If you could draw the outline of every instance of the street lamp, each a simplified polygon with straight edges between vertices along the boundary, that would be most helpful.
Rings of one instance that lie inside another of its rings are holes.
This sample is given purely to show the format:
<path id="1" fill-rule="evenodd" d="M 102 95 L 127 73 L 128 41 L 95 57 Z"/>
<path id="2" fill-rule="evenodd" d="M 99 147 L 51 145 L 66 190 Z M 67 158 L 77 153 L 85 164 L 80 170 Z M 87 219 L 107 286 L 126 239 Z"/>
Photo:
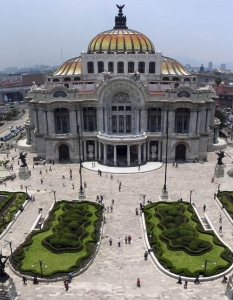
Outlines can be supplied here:
<path id="1" fill-rule="evenodd" d="M 142 197 L 143 201 L 143 205 L 145 205 L 145 199 L 146 195 L 145 194 L 141 194 L 138 196 Z"/>
<path id="2" fill-rule="evenodd" d="M 190 190 L 190 203 L 191 205 L 192 193 L 193 192 L 195 192 L 194 188 L 193 190 Z"/>
<path id="3" fill-rule="evenodd" d="M 79 169 L 80 181 L 79 198 L 81 199 L 85 199 L 86 197 L 85 198 L 85 193 L 84 189 L 82 185 L 82 167 L 81 152 L 81 142 L 80 131 L 80 127 L 79 125 L 77 126 L 78 132 L 79 148 L 79 159 L 80 165 Z"/>
<path id="4" fill-rule="evenodd" d="M 209 260 L 205 260 L 204 263 L 203 268 L 204 266 L 204 276 L 206 276 L 206 274 L 207 262 L 213 262 L 211 263 L 216 264 L 216 262 Z"/>
<path id="5" fill-rule="evenodd" d="M 6 242 L 8 242 L 6 243 L 10 245 L 11 257 L 12 255 L 12 241 L 3 240 Z"/>
<path id="6" fill-rule="evenodd" d="M 166 185 L 167 173 L 167 161 L 168 145 L 168 126 L 169 128 L 168 115 L 169 111 L 167 110 L 166 127 L 166 149 L 165 166 L 165 172 L 164 185 L 161 196 L 162 199 L 169 199 L 168 193 Z"/>
<path id="7" fill-rule="evenodd" d="M 41 277 L 43 277 L 43 271 L 42 266 L 43 264 L 46 269 L 47 267 L 43 262 L 43 260 L 38 260 L 39 266 L 40 264 L 40 269 Z M 33 263 L 35 264 L 32 264 L 33 269 L 34 267 L 34 265 L 38 263 Z"/>
<path id="8" fill-rule="evenodd" d="M 54 203 L 56 203 L 56 191 L 52 190 L 51 189 L 51 194 L 53 191 L 54 197 Z"/>

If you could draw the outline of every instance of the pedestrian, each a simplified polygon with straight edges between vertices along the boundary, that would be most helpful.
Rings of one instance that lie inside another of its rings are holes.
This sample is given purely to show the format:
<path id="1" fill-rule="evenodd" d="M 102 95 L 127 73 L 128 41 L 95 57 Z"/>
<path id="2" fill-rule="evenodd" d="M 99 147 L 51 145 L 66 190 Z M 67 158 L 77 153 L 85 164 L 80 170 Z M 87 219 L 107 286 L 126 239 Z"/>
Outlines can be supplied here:
<path id="1" fill-rule="evenodd" d="M 128 239 L 128 243 L 131 244 L 131 236 L 129 234 Z"/>
<path id="2" fill-rule="evenodd" d="M 200 283 L 199 280 L 199 275 L 197 275 L 194 282 L 195 284 L 199 284 Z"/>
<path id="3" fill-rule="evenodd" d="M 122 246 L 121 245 L 121 240 L 122 239 L 118 238 L 118 247 Z"/>
<path id="4" fill-rule="evenodd" d="M 220 214 L 219 223 L 222 223 L 222 216 Z"/>
<path id="5" fill-rule="evenodd" d="M 19 164 L 19 159 L 18 161 L 18 166 Z M 34 170 L 34 166 L 33 164 L 33 168 Z"/>
<path id="6" fill-rule="evenodd" d="M 175 162 L 173 162 L 172 166 L 175 167 Z"/>
<path id="7" fill-rule="evenodd" d="M 141 279 L 137 278 L 137 287 L 140 287 L 140 280 Z"/>
<path id="8" fill-rule="evenodd" d="M 41 184 L 43 184 L 43 179 L 41 179 Z"/>
<path id="9" fill-rule="evenodd" d="M 110 208 L 112 214 L 113 211 L 113 206 L 111 204 Z"/>
<path id="10" fill-rule="evenodd" d="M 39 174 L 42 175 L 42 170 L 40 170 Z"/>
<path id="11" fill-rule="evenodd" d="M 65 290 L 68 291 L 69 285 L 68 286 L 68 281 L 66 279 L 64 282 Z"/>
<path id="12" fill-rule="evenodd" d="M 187 284 L 188 284 L 187 280 L 185 280 L 184 287 L 184 289 L 187 289 Z"/>
<path id="13" fill-rule="evenodd" d="M 138 208 L 135 209 L 136 215 L 138 215 Z"/>
<path id="14" fill-rule="evenodd" d="M 33 284 L 39 284 L 37 277 L 38 276 L 34 276 L 33 280 Z"/>
<path id="15" fill-rule="evenodd" d="M 113 178 L 113 175 L 111 173 L 110 177 L 112 181 Z"/>
<path id="16" fill-rule="evenodd" d="M 25 285 L 27 284 L 27 279 L 24 275 L 22 278 L 24 286 Z"/>
<path id="17" fill-rule="evenodd" d="M 216 195 L 217 196 L 215 192 L 214 194 L 214 199 L 216 199 Z"/>
<path id="18" fill-rule="evenodd" d="M 138 165 L 138 171 L 140 171 L 140 165 Z"/>
<path id="19" fill-rule="evenodd" d="M 125 236 L 125 244 L 127 244 L 128 238 L 127 240 L 127 236 Z"/>
<path id="20" fill-rule="evenodd" d="M 227 283 L 227 279 L 229 279 L 224 275 L 222 282 L 223 283 Z"/>
<path id="21" fill-rule="evenodd" d="M 53 161 L 53 166 L 54 164 L 54 159 Z"/>
<path id="22" fill-rule="evenodd" d="M 70 168 L 70 174 L 72 174 L 72 170 Z"/>
<path id="23" fill-rule="evenodd" d="M 70 180 L 72 180 L 72 174 L 70 174 Z"/>
<path id="24" fill-rule="evenodd" d="M 177 284 L 182 284 L 182 280 L 180 276 L 178 278 Z"/>
<path id="25" fill-rule="evenodd" d="M 65 179 L 65 176 L 63 174 L 62 179 Z"/>
<path id="26" fill-rule="evenodd" d="M 50 165 L 49 171 L 52 171 L 52 169 Z"/>
<path id="27" fill-rule="evenodd" d="M 222 225 L 220 225 L 219 228 L 219 233 L 222 233 Z"/>
<path id="28" fill-rule="evenodd" d="M 112 246 L 112 238 L 110 236 L 109 241 L 109 245 Z"/>
<path id="29" fill-rule="evenodd" d="M 74 183 L 72 183 L 72 187 L 74 190 Z"/>
<path id="30" fill-rule="evenodd" d="M 112 205 L 114 205 L 114 199 L 112 199 Z"/>
<path id="31" fill-rule="evenodd" d="M 203 209 L 203 211 L 204 213 L 206 209 L 206 205 L 204 204 Z"/>
<path id="32" fill-rule="evenodd" d="M 33 171 L 34 169 L 34 164 L 33 166 Z M 19 162 L 18 160 L 18 164 L 19 166 Z"/>
<path id="33" fill-rule="evenodd" d="M 147 260 L 148 254 L 148 252 L 146 250 L 144 254 L 144 259 Z"/>
<path id="34" fill-rule="evenodd" d="M 73 276 L 72 272 L 68 272 L 70 273 L 68 274 L 70 282 L 72 281 Z"/>
<path id="35" fill-rule="evenodd" d="M 48 171 L 46 167 L 46 169 L 46 174 Z"/>
<path id="36" fill-rule="evenodd" d="M 32 198 L 33 202 L 35 202 L 35 197 L 33 195 Z"/>

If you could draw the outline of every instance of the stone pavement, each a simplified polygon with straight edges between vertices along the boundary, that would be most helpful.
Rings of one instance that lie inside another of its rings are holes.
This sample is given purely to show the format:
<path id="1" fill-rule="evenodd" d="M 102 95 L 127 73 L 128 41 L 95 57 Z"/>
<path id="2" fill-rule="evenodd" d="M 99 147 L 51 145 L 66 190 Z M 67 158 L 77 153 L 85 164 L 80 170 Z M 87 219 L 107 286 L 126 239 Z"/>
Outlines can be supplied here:
<path id="1" fill-rule="evenodd" d="M 79 276 L 74 278 L 67 293 L 62 282 L 47 283 L 41 282 L 35 286 L 29 280 L 27 286 L 23 285 L 21 277 L 16 276 L 9 267 L 5 270 L 13 277 L 18 293 L 17 300 L 48 299 L 62 300 L 67 299 L 177 299 L 211 299 L 215 300 L 226 299 L 225 292 L 226 285 L 222 284 L 220 279 L 196 285 L 189 281 L 187 290 L 182 286 L 176 284 L 176 280 L 165 275 L 157 269 L 150 259 L 144 261 L 145 246 L 140 217 L 135 215 L 135 209 L 141 201 L 139 194 L 145 194 L 147 199 L 158 201 L 164 182 L 164 167 L 148 172 L 137 172 L 129 174 L 113 174 L 113 180 L 109 179 L 111 174 L 103 172 L 102 177 L 98 176 L 95 170 L 83 168 L 83 178 L 87 183 L 86 193 L 88 200 L 95 201 L 96 195 L 101 193 L 106 194 L 105 205 L 111 205 L 111 199 L 115 200 L 113 212 L 106 215 L 106 222 L 100 250 L 93 263 L 87 271 Z M 3 248 L 3 255 L 10 255 L 10 250 L 4 239 L 11 241 L 13 248 L 22 243 L 32 227 L 38 215 L 38 208 L 43 208 L 43 216 L 46 216 L 54 201 L 53 192 L 50 191 L 55 189 L 57 200 L 68 199 L 77 199 L 79 184 L 79 166 L 75 164 L 59 164 L 51 165 L 53 172 L 49 171 L 49 165 L 32 167 L 32 159 L 34 155 L 29 153 L 27 162 L 32 174 L 31 178 L 25 182 L 18 179 L 1 186 L 2 190 L 20 191 L 20 185 L 28 185 L 28 192 L 35 196 L 35 202 L 30 202 L 10 231 L 0 243 L 0 248 Z M 167 187 L 171 200 L 176 200 L 180 197 L 189 202 L 190 190 L 196 190 L 192 194 L 192 200 L 195 204 L 199 213 L 203 215 L 203 205 L 206 204 L 206 213 L 218 233 L 220 213 L 223 217 L 223 240 L 233 249 L 232 232 L 232 227 L 213 198 L 219 183 L 221 190 L 231 190 L 233 179 L 226 176 L 226 171 L 232 167 L 232 159 L 228 156 L 223 159 L 226 164 L 225 177 L 221 179 L 217 179 L 215 183 L 211 183 L 217 158 L 216 153 L 209 153 L 207 163 L 191 163 L 179 164 L 178 168 L 173 168 L 172 164 L 168 164 Z M 132 238 L 131 245 L 124 243 L 124 237 L 130 234 Z M 141 280 L 141 287 L 137 288 L 135 283 L 138 276 Z M 233 157 L 233 149 L 228 147 L 226 151 Z M 73 180 L 69 179 L 69 169 L 73 170 Z M 120 236 L 122 243 L 121 247 L 117 247 L 117 241 Z M 14 172 L 17 172 L 18 166 L 16 159 L 14 165 Z M 109 237 L 113 238 L 113 245 L 109 247 Z M 120 180 L 123 185 L 120 193 L 118 189 Z M 10 156 L 14 156 L 15 152 L 13 149 Z M 71 189 L 74 181 L 75 189 Z M 35 262 L 40 258 L 35 256 Z M 0 160 L 4 155 L 0 153 Z M 45 262 L 45 264 L 49 267 L 49 262 Z M 61 179 L 63 174 L 66 179 Z M 41 169 L 42 175 L 38 174 Z M 42 178 L 44 183 L 39 182 Z"/>

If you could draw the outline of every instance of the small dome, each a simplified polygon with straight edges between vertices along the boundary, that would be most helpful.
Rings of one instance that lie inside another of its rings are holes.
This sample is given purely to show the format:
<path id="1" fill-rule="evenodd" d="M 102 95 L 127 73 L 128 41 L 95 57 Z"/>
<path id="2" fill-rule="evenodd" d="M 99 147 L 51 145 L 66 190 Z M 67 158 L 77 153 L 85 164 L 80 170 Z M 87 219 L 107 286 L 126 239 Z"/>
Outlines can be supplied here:
<path id="1" fill-rule="evenodd" d="M 191 75 L 185 68 L 182 64 L 175 60 L 171 58 L 165 57 L 163 55 L 161 63 L 161 74 L 164 75 Z"/>
<path id="2" fill-rule="evenodd" d="M 108 52 L 128 52 L 132 53 L 137 52 L 142 52 L 155 53 L 154 46 L 150 39 L 143 34 L 134 30 L 126 28 L 114 28 L 114 29 L 102 32 L 92 39 L 88 47 L 88 53 L 101 52 L 107 51 Z"/>
<path id="3" fill-rule="evenodd" d="M 53 76 L 70 75 L 81 75 L 82 71 L 82 68 L 81 57 L 78 57 L 68 60 L 61 65 L 58 69 L 53 75 Z"/>

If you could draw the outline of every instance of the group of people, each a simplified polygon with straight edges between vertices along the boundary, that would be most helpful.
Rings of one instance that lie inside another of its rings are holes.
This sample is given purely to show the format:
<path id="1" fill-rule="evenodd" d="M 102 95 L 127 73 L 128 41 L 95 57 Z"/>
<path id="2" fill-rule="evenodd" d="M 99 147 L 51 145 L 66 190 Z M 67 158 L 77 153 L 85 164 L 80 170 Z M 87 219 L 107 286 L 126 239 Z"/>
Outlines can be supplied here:
<path id="1" fill-rule="evenodd" d="M 199 275 L 197 275 L 194 281 L 195 284 L 200 284 L 199 277 Z M 224 275 L 222 282 L 223 283 L 227 283 L 227 279 L 229 279 Z M 182 280 L 180 276 L 178 278 L 177 284 L 182 284 Z M 187 289 L 188 281 L 186 280 L 185 279 L 184 288 Z"/>

